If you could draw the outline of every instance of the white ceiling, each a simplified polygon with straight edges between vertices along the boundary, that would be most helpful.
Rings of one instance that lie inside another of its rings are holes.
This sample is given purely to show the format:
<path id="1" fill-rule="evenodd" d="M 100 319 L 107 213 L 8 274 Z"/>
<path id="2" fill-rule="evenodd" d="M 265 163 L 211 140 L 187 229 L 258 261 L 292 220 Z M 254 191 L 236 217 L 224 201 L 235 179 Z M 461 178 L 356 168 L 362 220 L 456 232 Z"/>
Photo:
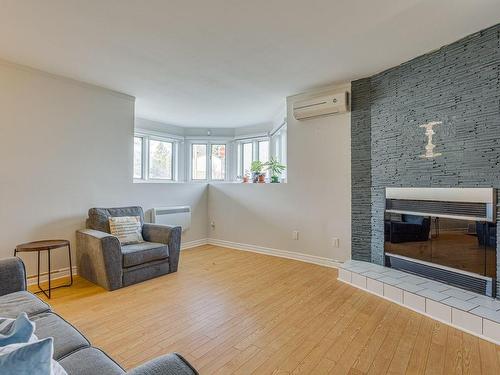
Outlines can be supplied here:
<path id="1" fill-rule="evenodd" d="M 137 116 L 181 126 L 212 127 L 235 127 L 268 122 L 280 107 L 285 97 L 319 85 L 361 78 L 393 66 L 499 22 L 500 0 L 210 0 L 0 0 L 0 58 L 113 89 L 135 96 Z"/>

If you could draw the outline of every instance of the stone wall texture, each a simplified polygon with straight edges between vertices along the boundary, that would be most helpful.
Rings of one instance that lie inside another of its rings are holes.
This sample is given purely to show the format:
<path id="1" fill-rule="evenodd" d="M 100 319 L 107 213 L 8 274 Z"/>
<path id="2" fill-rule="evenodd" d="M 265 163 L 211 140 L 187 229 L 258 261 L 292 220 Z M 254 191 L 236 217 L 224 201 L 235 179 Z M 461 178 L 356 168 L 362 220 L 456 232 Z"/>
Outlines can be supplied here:
<path id="1" fill-rule="evenodd" d="M 440 49 L 373 76 L 352 82 L 352 258 L 383 264 L 385 187 L 494 187 L 500 190 L 500 24 L 473 34 Z M 427 140 L 424 129 L 418 126 L 432 121 L 442 121 L 442 125 L 435 127 L 434 145 L 442 155 L 431 159 L 422 158 Z M 500 240 L 497 249 L 497 275 L 500 275 Z M 500 226 L 496 237 L 500 238 Z"/>

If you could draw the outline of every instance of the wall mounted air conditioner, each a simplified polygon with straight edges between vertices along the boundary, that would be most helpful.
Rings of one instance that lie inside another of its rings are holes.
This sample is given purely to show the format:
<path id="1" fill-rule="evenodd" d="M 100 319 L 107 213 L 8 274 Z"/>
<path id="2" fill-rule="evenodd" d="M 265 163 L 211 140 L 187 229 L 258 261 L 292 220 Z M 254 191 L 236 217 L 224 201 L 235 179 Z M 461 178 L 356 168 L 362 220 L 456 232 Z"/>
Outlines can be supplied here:
<path id="1" fill-rule="evenodd" d="M 334 114 L 343 113 L 347 112 L 349 109 L 349 94 L 346 90 L 338 93 L 330 94 L 295 102 L 293 105 L 293 109 L 294 117 L 298 120 L 308 119 L 309 118 Z"/>

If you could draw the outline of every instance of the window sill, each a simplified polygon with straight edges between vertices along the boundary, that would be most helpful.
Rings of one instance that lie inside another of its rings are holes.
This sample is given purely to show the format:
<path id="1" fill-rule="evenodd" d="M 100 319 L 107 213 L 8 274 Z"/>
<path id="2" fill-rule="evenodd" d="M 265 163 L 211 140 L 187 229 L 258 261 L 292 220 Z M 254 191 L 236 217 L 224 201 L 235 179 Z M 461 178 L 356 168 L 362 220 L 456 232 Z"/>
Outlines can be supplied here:
<path id="1" fill-rule="evenodd" d="M 175 184 L 186 183 L 183 181 L 163 180 L 149 180 L 137 179 L 133 179 L 133 183 L 136 184 Z"/>
<path id="2" fill-rule="evenodd" d="M 162 180 L 158 179 L 154 180 L 133 179 L 133 184 L 191 184 L 195 185 L 200 184 L 230 184 L 253 185 L 280 185 L 287 184 L 287 180 L 277 183 L 266 182 L 264 183 L 243 182 L 240 180 L 181 180 L 183 181 L 175 180 Z"/>

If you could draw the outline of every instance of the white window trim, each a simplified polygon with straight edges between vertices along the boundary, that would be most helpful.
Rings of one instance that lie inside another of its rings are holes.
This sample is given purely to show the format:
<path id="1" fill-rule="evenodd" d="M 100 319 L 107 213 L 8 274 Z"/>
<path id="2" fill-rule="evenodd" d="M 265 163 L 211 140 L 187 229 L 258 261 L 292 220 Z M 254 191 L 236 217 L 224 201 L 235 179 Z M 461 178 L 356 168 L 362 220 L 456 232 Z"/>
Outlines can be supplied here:
<path id="1" fill-rule="evenodd" d="M 274 152 L 273 139 L 281 129 L 281 127 L 272 133 L 266 133 L 250 134 L 245 136 L 235 137 L 185 136 L 181 136 L 145 129 L 136 129 L 133 136 L 142 138 L 142 178 L 132 178 L 135 183 L 165 183 L 188 182 L 199 183 L 220 182 L 235 182 L 244 175 L 243 169 L 242 144 L 247 143 L 252 143 L 252 161 L 259 160 L 259 142 L 264 141 L 269 141 L 269 157 L 274 156 Z M 173 146 L 172 155 L 172 179 L 149 179 L 149 140 L 154 140 L 171 142 Z M 207 146 L 207 179 L 192 179 L 192 144 L 203 144 Z M 225 175 L 223 180 L 211 179 L 211 145 L 226 145 L 225 170 Z"/>
<path id="2" fill-rule="evenodd" d="M 239 161 L 237 168 L 237 176 L 242 177 L 245 172 L 243 168 L 244 163 L 243 156 L 243 144 L 252 143 L 252 162 L 258 160 L 259 160 L 259 142 L 265 141 L 269 141 L 269 154 L 271 157 L 271 138 L 268 136 L 264 136 L 260 135 L 256 137 L 241 138 L 236 140 L 237 148 L 236 152 L 237 152 L 236 156 Z"/>
<path id="3" fill-rule="evenodd" d="M 229 165 L 228 151 L 230 147 L 227 138 L 214 139 L 206 140 L 206 138 L 193 137 L 188 140 L 186 149 L 187 171 L 186 171 L 188 178 L 185 179 L 188 181 L 197 183 L 216 182 L 222 182 L 230 180 Z M 211 150 L 211 145 L 225 145 L 226 150 L 225 159 L 225 172 L 224 179 L 212 179 Z M 193 179 L 193 173 L 192 166 L 193 168 L 192 151 L 193 145 L 206 145 L 206 170 L 207 174 L 205 179 Z"/>
<path id="4" fill-rule="evenodd" d="M 140 179 L 134 177 L 134 182 L 147 182 L 170 183 L 179 181 L 179 170 L 178 166 L 179 156 L 179 147 L 180 141 L 178 137 L 164 134 L 165 135 L 157 135 L 160 133 L 154 132 L 136 131 L 133 136 L 142 138 L 142 175 Z M 171 168 L 172 178 L 168 179 L 154 178 L 150 178 L 149 163 L 150 165 L 149 144 L 150 139 L 151 140 L 167 142 L 172 144 L 172 155 Z"/>

